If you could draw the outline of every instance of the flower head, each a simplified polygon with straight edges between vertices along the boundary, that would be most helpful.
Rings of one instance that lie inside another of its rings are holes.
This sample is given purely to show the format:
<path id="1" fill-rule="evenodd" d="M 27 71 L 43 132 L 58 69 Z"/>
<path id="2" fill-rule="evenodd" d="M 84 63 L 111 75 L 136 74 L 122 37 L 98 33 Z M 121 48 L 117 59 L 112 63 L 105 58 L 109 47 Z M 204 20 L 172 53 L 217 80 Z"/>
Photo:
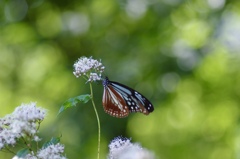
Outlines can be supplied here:
<path id="1" fill-rule="evenodd" d="M 35 121 L 43 120 L 46 114 L 46 110 L 42 108 L 38 107 L 36 107 L 36 103 L 33 102 L 29 104 L 23 104 L 15 109 L 13 113 L 13 115 L 16 119 L 26 121 L 30 121 L 28 122 Z"/>
<path id="2" fill-rule="evenodd" d="M 73 73 L 77 78 L 83 75 L 87 77 L 89 82 L 100 80 L 101 80 L 101 75 L 105 68 L 100 61 L 98 61 L 94 59 L 93 60 L 91 56 L 90 58 L 84 57 L 82 57 L 78 59 L 79 60 L 75 62 L 73 66 L 74 66 L 74 71 Z"/>
<path id="3" fill-rule="evenodd" d="M 18 139 L 24 136 L 30 136 L 32 140 L 37 141 L 41 140 L 40 139 L 37 135 L 38 127 L 37 121 L 39 124 L 44 118 L 46 114 L 46 110 L 41 108 L 36 107 L 36 103 L 32 103 L 28 104 L 23 104 L 15 109 L 13 113 L 5 116 L 6 117 L 0 118 L 0 150 L 6 146 L 9 145 L 14 146 L 16 143 L 17 139 Z"/>
<path id="4" fill-rule="evenodd" d="M 154 155 L 149 151 L 146 149 L 142 148 L 139 144 L 133 143 L 130 142 L 130 139 L 121 137 L 117 137 L 113 139 L 109 145 L 110 152 L 109 153 L 108 159 L 154 159 Z"/>
<path id="5" fill-rule="evenodd" d="M 62 155 L 62 154 L 64 151 L 64 145 L 63 145 L 59 143 L 55 144 L 53 144 L 48 146 L 48 147 L 45 148 L 40 150 L 37 155 L 38 158 L 43 159 L 50 159 L 48 158 L 55 159 L 65 159 L 67 158 Z"/>

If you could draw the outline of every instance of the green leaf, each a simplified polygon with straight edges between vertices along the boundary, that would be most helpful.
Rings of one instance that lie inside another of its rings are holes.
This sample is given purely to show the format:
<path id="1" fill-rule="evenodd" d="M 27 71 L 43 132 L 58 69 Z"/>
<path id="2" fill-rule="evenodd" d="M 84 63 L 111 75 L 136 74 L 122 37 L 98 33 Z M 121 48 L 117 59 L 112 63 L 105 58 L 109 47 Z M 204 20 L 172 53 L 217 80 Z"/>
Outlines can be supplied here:
<path id="1" fill-rule="evenodd" d="M 70 107 L 76 106 L 77 104 L 81 102 L 82 103 L 87 103 L 91 98 L 92 97 L 88 94 L 84 95 L 82 95 L 75 97 L 71 98 L 64 102 L 62 106 L 61 106 L 59 111 L 58 114 L 58 115 L 62 112 Z"/>
<path id="2" fill-rule="evenodd" d="M 29 152 L 29 149 L 28 148 L 24 148 L 24 149 L 19 150 L 16 155 L 20 158 L 24 158 Z"/>
<path id="3" fill-rule="evenodd" d="M 45 148 L 51 145 L 54 145 L 60 142 L 60 137 L 52 137 L 50 141 L 45 142 L 42 147 Z"/>

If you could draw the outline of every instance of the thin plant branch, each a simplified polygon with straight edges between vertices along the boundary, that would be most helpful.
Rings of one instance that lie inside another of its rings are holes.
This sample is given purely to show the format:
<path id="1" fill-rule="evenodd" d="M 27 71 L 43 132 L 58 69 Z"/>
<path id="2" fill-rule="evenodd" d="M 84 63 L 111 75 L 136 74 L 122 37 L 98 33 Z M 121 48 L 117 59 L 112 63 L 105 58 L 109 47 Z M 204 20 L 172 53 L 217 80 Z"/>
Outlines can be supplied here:
<path id="1" fill-rule="evenodd" d="M 94 110 L 96 115 L 98 126 L 98 148 L 97 159 L 100 159 L 100 144 L 101 134 L 100 136 L 101 133 L 100 122 L 97 110 L 95 104 L 93 96 L 92 84 L 90 82 L 90 86 L 91 96 L 92 98 L 91 99 Z"/>

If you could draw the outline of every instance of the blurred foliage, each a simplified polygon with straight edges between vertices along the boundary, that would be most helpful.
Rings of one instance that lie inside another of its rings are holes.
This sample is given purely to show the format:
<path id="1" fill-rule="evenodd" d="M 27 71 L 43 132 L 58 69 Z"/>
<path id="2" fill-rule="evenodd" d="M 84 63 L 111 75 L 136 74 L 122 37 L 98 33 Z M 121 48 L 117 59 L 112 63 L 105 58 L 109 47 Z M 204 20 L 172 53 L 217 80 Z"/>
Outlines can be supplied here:
<path id="1" fill-rule="evenodd" d="M 231 159 L 235 158 L 240 159 L 240 127 L 239 123 L 240 79 L 240 1 L 236 0 L 129 0 L 99 0 L 95 1 L 85 0 L 60 1 L 54 0 L 49 1 L 39 0 L 1 0 L 0 6 L 0 116 L 10 113 L 18 105 L 32 101 L 37 101 L 39 105 L 49 110 L 48 115 L 40 128 L 43 138 L 42 144 L 52 137 L 62 135 L 61 141 L 66 147 L 66 154 L 69 159 L 78 158 L 91 159 L 96 157 L 97 151 L 97 123 L 91 103 L 70 109 L 57 117 L 58 110 L 63 102 L 72 97 L 89 93 L 89 87 L 84 80 L 75 78 L 72 73 L 73 69 L 72 65 L 81 56 L 92 56 L 96 59 L 101 59 L 106 68 L 105 73 L 111 80 L 123 83 L 139 91 L 151 100 L 155 107 L 155 111 L 148 116 L 137 113 L 123 119 L 116 119 L 104 113 L 101 102 L 101 98 L 103 89 L 101 83 L 94 85 L 94 92 L 100 115 L 102 135 L 101 148 L 101 158 L 106 158 L 109 142 L 115 137 L 120 135 L 132 138 L 133 142 L 139 142 L 144 147 L 151 150 L 161 159 Z M 11 154 L 0 152 L 0 158 L 12 158 Z"/>

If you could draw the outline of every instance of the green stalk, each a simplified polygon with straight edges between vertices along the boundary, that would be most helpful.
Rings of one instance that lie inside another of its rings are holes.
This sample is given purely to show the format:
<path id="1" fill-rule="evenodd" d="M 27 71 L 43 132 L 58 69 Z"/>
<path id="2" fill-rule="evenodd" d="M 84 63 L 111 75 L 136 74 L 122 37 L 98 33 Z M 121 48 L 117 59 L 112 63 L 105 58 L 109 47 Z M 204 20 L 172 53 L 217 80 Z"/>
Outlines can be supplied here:
<path id="1" fill-rule="evenodd" d="M 100 159 L 100 137 L 101 139 L 100 132 L 101 132 L 100 127 L 100 122 L 98 114 L 94 101 L 93 94 L 92 85 L 90 82 L 90 86 L 91 96 L 92 98 L 91 99 L 94 110 L 96 115 L 98 126 L 98 150 L 97 159 Z"/>

